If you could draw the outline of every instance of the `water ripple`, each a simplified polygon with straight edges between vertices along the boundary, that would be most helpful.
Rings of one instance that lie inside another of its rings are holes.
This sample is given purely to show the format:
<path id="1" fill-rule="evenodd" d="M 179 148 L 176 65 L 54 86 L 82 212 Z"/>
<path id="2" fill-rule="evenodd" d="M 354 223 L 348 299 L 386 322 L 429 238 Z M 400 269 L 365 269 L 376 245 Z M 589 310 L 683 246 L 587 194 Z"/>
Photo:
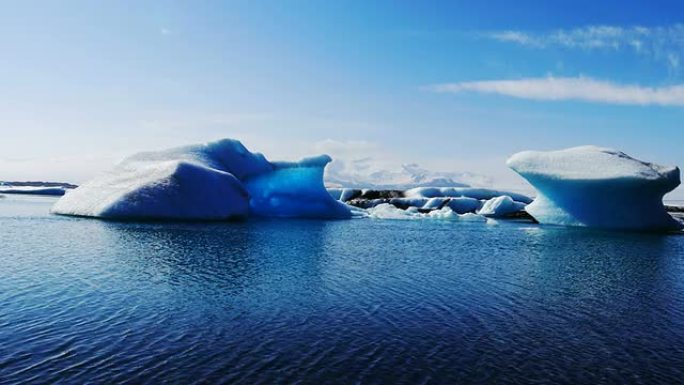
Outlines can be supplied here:
<path id="1" fill-rule="evenodd" d="M 174 383 L 317 384 L 325 383 L 366 384 L 579 384 L 678 384 L 684 376 L 684 237 L 565 230 L 502 222 L 498 227 L 474 223 L 413 223 L 386 221 L 259 221 L 223 224 L 143 224 L 108 222 L 47 216 L 45 201 L 22 200 L 3 212 L 13 201 L 8 197 L 0 208 L 0 241 L 3 246 L 0 274 L 0 383 L 22 384 L 45 383 L 142 384 Z"/>

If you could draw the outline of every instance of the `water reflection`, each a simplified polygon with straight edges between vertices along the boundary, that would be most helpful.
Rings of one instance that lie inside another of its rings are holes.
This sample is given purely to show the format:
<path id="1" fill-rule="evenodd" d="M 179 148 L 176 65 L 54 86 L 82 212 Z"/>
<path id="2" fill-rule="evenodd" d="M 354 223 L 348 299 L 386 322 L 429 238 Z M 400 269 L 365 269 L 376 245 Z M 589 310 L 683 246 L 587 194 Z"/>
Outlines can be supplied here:
<path id="1" fill-rule="evenodd" d="M 109 222 L 100 222 L 103 236 L 111 253 L 117 254 L 109 261 L 115 264 L 112 268 L 132 280 L 146 281 L 157 286 L 163 285 L 175 295 L 202 296 L 208 301 L 225 301 L 226 296 L 277 294 L 286 295 L 288 291 L 300 291 L 303 285 L 313 286 L 320 285 L 321 262 L 334 222 L 306 220 L 302 221 L 286 220 L 259 220 L 243 222 L 210 224 L 184 224 L 180 223 L 144 224 Z"/>

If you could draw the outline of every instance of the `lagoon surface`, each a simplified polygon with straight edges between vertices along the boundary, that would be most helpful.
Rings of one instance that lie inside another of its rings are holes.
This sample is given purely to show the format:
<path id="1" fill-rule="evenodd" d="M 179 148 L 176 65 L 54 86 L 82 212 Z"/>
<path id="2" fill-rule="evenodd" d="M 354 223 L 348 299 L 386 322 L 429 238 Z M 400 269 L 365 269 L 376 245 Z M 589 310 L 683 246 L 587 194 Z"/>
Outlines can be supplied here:
<path id="1" fill-rule="evenodd" d="M 684 236 L 589 231 L 515 222 L 484 223 L 429 220 L 400 221 L 368 219 L 337 221 L 293 220 L 253 220 L 236 223 L 132 223 L 54 216 L 47 213 L 55 198 L 8 196 L 0 201 L 0 383 L 103 383 L 166 383 L 441 384 L 619 384 L 674 384 L 684 382 Z"/>

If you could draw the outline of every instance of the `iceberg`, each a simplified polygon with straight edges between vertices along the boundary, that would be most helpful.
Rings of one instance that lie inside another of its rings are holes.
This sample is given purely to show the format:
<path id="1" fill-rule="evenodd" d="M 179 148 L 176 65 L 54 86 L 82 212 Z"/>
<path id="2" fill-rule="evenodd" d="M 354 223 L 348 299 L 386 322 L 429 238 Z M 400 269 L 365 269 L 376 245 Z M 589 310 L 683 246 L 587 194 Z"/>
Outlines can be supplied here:
<path id="1" fill-rule="evenodd" d="M 517 153 L 508 159 L 507 165 L 531 183 L 537 191 L 537 197 L 525 210 L 539 222 L 549 224 L 632 230 L 672 230 L 681 229 L 682 225 L 667 213 L 662 201 L 663 196 L 680 185 L 680 170 L 676 167 L 659 165 L 638 160 L 616 150 L 592 146 L 581 146 L 558 151 L 543 152 L 529 151 Z"/>
<path id="2" fill-rule="evenodd" d="M 0 186 L 0 193 L 5 194 L 15 194 L 38 195 L 57 196 L 61 196 L 65 194 L 69 189 L 65 187 L 57 186 L 48 186 L 44 187 L 32 186 Z"/>
<path id="3" fill-rule="evenodd" d="M 346 218 L 351 217 L 351 211 L 342 203 L 333 199 L 323 187 L 323 169 L 330 160 L 326 156 L 308 159 L 298 162 L 269 162 L 262 154 L 249 152 L 238 140 L 226 139 L 219 141 L 161 151 L 140 153 L 127 158 L 110 170 L 64 195 L 53 207 L 52 212 L 58 214 L 119 219 L 169 219 L 192 220 L 220 220 L 244 218 L 250 215 L 299 217 Z"/>

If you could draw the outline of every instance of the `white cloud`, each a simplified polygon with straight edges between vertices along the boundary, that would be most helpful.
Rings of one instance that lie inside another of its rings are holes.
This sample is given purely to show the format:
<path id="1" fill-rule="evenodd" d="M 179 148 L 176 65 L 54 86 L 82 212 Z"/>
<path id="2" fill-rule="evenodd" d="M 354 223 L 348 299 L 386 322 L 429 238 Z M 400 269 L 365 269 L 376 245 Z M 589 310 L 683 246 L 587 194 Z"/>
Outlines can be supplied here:
<path id="1" fill-rule="evenodd" d="M 517 43 L 522 45 L 541 46 L 541 42 L 539 40 L 528 34 L 520 31 L 502 31 L 500 32 L 494 32 L 486 35 L 489 37 L 503 42 L 512 42 Z"/>
<path id="2" fill-rule="evenodd" d="M 430 87 L 432 91 L 450 93 L 473 92 L 502 95 L 525 99 L 558 101 L 563 100 L 571 100 L 628 105 L 645 105 L 684 106 L 684 85 L 678 85 L 662 87 L 648 87 L 620 84 L 583 77 L 547 77 L 543 78 L 527 78 L 515 80 L 494 80 L 465 82 L 441 84 Z"/>
<path id="3" fill-rule="evenodd" d="M 681 54 L 684 50 L 684 24 L 675 24 L 670 26 L 648 27 L 636 26 L 628 27 L 600 25 L 569 29 L 564 29 L 542 32 L 534 32 L 515 30 L 499 31 L 484 33 L 485 37 L 496 40 L 536 48 L 560 47 L 576 49 L 593 50 L 628 51 L 640 55 L 648 56 L 665 63 L 673 69 L 678 68 Z"/>

